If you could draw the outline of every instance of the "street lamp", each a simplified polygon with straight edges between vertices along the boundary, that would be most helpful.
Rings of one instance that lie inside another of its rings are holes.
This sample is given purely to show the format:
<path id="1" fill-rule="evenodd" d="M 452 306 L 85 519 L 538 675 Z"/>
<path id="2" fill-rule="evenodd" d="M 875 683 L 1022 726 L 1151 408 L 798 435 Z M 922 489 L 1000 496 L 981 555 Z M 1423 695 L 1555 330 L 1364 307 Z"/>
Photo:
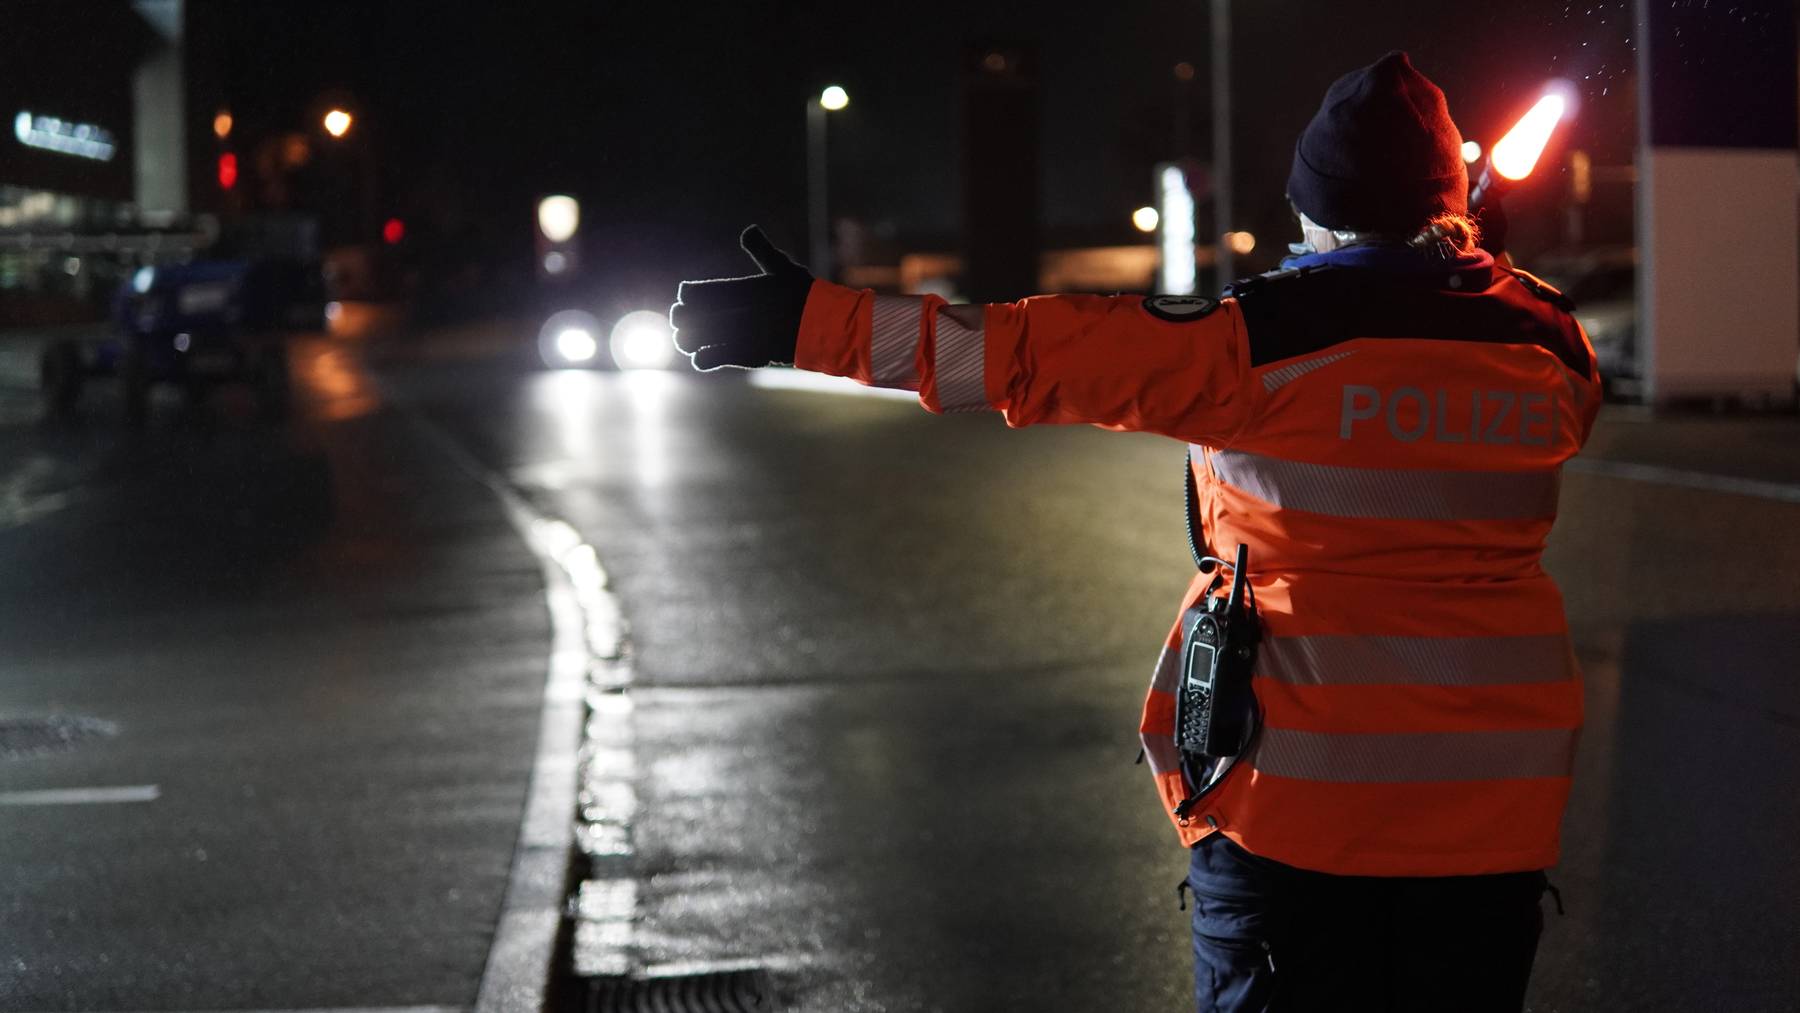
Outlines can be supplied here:
<path id="1" fill-rule="evenodd" d="M 323 126 L 326 132 L 334 138 L 342 138 L 352 126 L 353 118 L 350 113 L 340 108 L 333 108 L 326 113 L 323 118 Z"/>
<path id="2" fill-rule="evenodd" d="M 807 101 L 808 151 L 808 200 L 809 264 L 819 278 L 832 278 L 832 271 L 827 198 L 827 140 L 826 129 L 828 113 L 844 109 L 850 101 L 846 90 L 839 85 L 831 85 L 822 90 L 816 100 Z"/>
<path id="3" fill-rule="evenodd" d="M 1141 232 L 1154 233 L 1160 221 L 1160 214 L 1155 207 L 1143 206 L 1135 210 L 1131 216 L 1132 225 Z"/>

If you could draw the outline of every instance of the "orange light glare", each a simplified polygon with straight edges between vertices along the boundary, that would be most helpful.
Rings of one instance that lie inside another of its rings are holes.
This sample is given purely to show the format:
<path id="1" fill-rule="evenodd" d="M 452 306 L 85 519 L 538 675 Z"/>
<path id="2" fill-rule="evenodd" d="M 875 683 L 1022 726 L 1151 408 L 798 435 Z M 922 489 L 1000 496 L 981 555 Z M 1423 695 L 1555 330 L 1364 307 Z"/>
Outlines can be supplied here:
<path id="1" fill-rule="evenodd" d="M 1522 180 L 1531 173 L 1565 110 L 1566 104 L 1563 96 L 1551 94 L 1540 99 L 1510 131 L 1493 145 L 1490 155 L 1490 164 L 1497 174 L 1510 181 Z"/>

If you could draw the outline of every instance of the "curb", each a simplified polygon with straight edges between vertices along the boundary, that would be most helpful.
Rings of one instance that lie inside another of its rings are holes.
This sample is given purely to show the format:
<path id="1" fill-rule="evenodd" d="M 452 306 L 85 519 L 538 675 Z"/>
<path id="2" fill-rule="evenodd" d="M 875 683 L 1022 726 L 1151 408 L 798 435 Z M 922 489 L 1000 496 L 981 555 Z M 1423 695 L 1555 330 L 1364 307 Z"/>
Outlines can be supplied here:
<path id="1" fill-rule="evenodd" d="M 632 931 L 638 902 L 630 827 L 636 808 L 629 643 L 626 624 L 595 551 L 571 525 L 536 508 L 507 481 L 483 465 L 454 439 L 389 390 L 389 401 L 463 471 L 495 495 L 507 519 L 540 564 L 553 633 L 537 745 L 524 814 L 497 926 L 472 1013 L 536 1013 L 558 998 L 559 954 L 565 916 L 575 918 L 574 941 L 584 958 L 576 971 L 582 976 L 624 976 L 632 971 Z M 585 858 L 592 874 L 577 876 L 576 863 Z M 571 903 L 570 888 L 578 880 L 581 887 Z"/>

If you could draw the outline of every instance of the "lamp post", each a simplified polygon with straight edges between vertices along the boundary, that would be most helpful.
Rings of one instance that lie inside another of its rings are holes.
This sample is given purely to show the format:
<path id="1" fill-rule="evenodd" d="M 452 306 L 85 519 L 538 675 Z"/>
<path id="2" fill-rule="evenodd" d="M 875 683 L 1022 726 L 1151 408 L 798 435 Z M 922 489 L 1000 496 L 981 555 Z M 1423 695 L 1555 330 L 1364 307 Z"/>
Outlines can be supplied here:
<path id="1" fill-rule="evenodd" d="M 1223 237 L 1232 230 L 1232 175 L 1230 27 L 1230 0 L 1211 0 L 1211 62 L 1213 101 L 1213 151 L 1212 184 L 1215 215 L 1213 234 L 1216 253 L 1214 277 L 1220 289 L 1235 280 L 1235 251 Z"/>
<path id="2" fill-rule="evenodd" d="M 375 232 L 377 197 L 377 169 L 367 123 L 340 105 L 332 105 L 319 121 L 331 144 L 344 153 L 338 157 L 350 159 L 351 188 L 357 191 L 354 208 L 349 210 L 350 226 L 348 238 L 359 245 L 371 239 Z"/>
<path id="3" fill-rule="evenodd" d="M 828 212 L 827 185 L 828 168 L 827 153 L 827 114 L 844 109 L 849 101 L 847 93 L 840 85 L 830 85 L 816 97 L 807 101 L 808 159 L 807 174 L 808 206 L 809 265 L 818 278 L 831 279 L 833 271 Z"/>

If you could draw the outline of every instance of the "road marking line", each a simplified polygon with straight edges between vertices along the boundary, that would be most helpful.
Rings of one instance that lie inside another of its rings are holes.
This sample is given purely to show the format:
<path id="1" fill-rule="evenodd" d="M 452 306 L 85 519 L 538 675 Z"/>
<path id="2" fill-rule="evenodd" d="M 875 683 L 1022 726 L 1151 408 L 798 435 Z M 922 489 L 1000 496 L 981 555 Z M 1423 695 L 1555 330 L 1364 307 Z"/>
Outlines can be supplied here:
<path id="1" fill-rule="evenodd" d="M 612 745 L 629 746 L 630 682 L 627 626 L 596 553 L 572 526 L 535 508 L 524 496 L 436 425 L 395 397 L 390 399 L 469 476 L 490 490 L 542 569 L 552 634 L 538 744 L 522 823 L 500 915 L 473 1009 L 474 1013 L 538 1010 L 545 1006 L 558 930 L 568 903 L 566 876 L 578 847 L 577 826 L 582 741 L 589 719 L 622 728 Z M 609 920 L 604 940 L 589 939 L 590 956 L 603 961 L 613 973 L 625 974 L 632 964 L 632 920 Z M 611 833 L 598 855 L 627 862 L 633 854 L 628 825 L 608 822 Z M 590 790 L 608 786 L 592 771 L 585 780 Z M 591 680 L 589 674 L 604 666 L 606 680 Z M 615 807 L 626 799 L 604 792 Z"/>
<path id="2" fill-rule="evenodd" d="M 151 802 L 161 797 L 158 785 L 30 790 L 0 792 L 0 805 L 21 806 L 40 806 Z"/>
<path id="3" fill-rule="evenodd" d="M 182 1011 L 163 1011 L 163 1013 L 468 1013 L 467 1007 L 435 1006 L 405 1006 L 401 1007 L 338 1007 L 291 1009 L 261 1009 Z"/>
<path id="4" fill-rule="evenodd" d="M 1743 478 L 1600 458 L 1577 456 L 1566 464 L 1573 471 L 1620 479 L 1688 488 L 1711 492 L 1747 496 L 1791 503 L 1800 503 L 1800 484 Z"/>

